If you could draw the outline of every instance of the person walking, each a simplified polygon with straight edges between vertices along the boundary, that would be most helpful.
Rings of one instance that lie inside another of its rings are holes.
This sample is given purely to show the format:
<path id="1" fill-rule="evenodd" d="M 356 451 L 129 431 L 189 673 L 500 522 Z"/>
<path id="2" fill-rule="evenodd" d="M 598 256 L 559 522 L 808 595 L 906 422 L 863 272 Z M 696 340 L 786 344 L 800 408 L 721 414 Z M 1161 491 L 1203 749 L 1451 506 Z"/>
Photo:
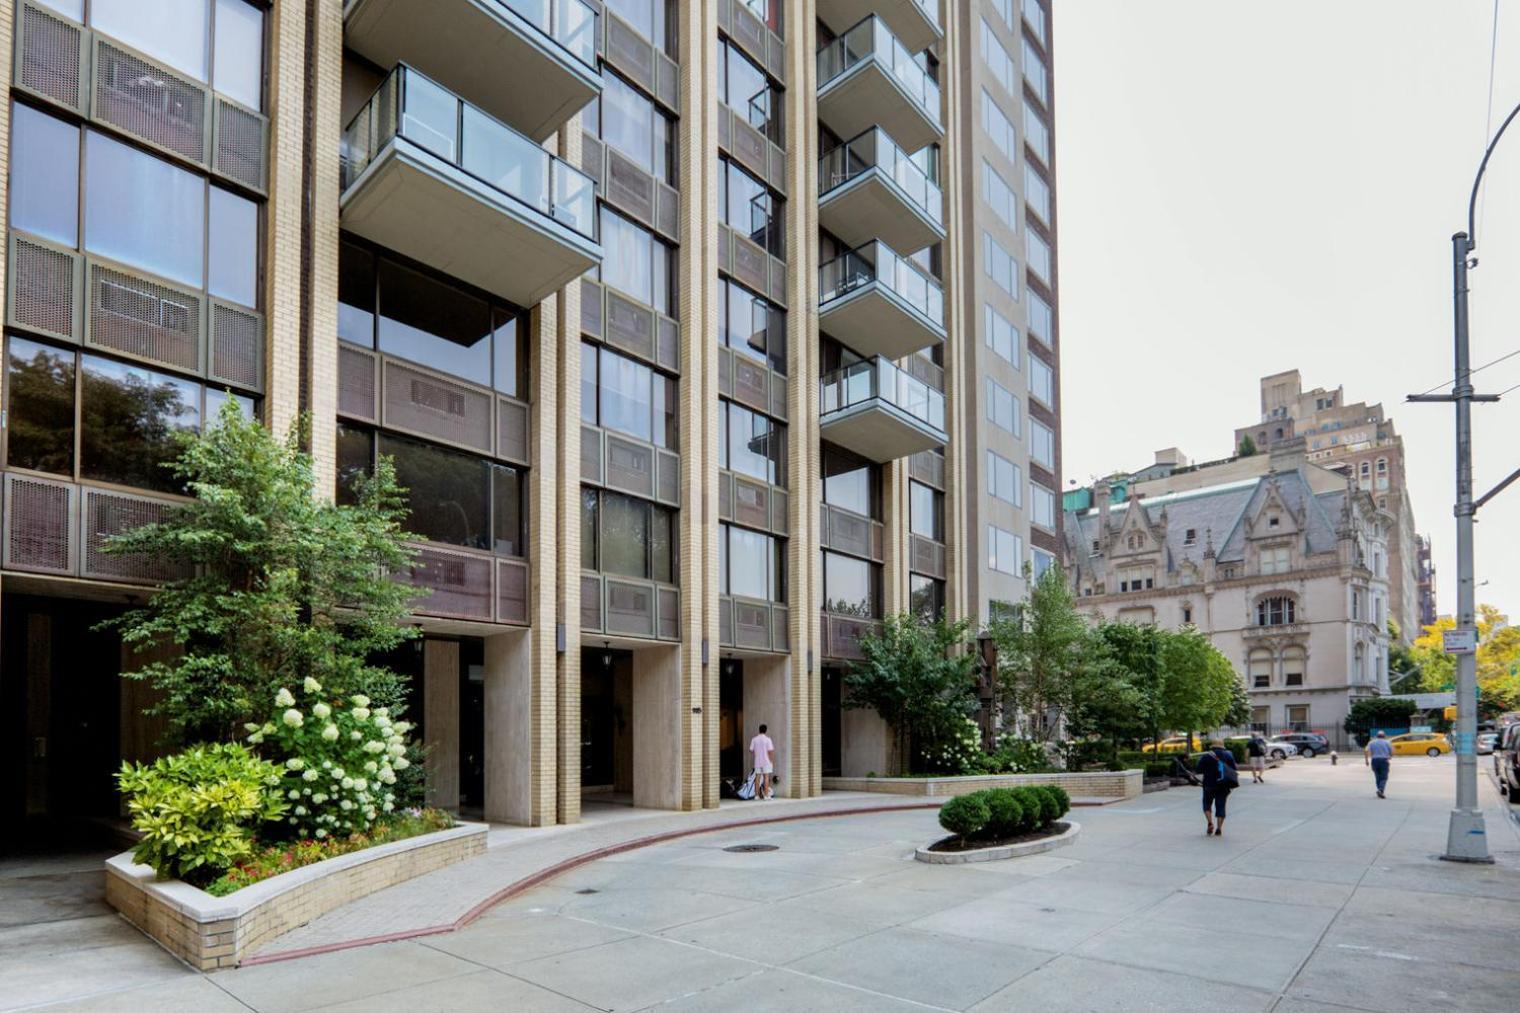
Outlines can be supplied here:
<path id="1" fill-rule="evenodd" d="M 1226 814 L 1227 795 L 1239 783 L 1237 767 L 1233 754 L 1225 748 L 1223 742 L 1217 739 L 1210 742 L 1208 751 L 1201 755 L 1196 767 L 1202 779 L 1202 805 L 1207 824 L 1206 835 L 1221 836 Z"/>
<path id="2" fill-rule="evenodd" d="M 1379 730 L 1364 750 L 1364 762 L 1371 767 L 1374 776 L 1377 798 L 1386 798 L 1385 792 L 1389 774 L 1393 749 L 1385 731 Z"/>
<path id="3" fill-rule="evenodd" d="M 752 755 L 755 774 L 759 782 L 756 786 L 756 799 L 767 800 L 772 797 L 772 779 L 774 771 L 773 763 L 774 743 L 767 734 L 767 724 L 759 724 L 758 734 L 753 737 L 749 746 Z"/>
<path id="4" fill-rule="evenodd" d="M 1265 740 L 1257 733 L 1253 731 L 1247 743 L 1247 750 L 1252 778 L 1255 783 L 1264 783 L 1264 773 L 1267 748 Z"/>

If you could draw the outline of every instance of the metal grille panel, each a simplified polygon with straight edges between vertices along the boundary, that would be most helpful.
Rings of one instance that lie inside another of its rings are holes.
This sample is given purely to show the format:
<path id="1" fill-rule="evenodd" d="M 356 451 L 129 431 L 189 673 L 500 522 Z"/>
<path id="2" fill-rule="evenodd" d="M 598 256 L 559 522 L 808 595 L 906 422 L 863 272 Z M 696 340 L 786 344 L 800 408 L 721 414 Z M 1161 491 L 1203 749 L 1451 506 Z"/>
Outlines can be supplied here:
<path id="1" fill-rule="evenodd" d="M 769 610 L 766 606 L 741 600 L 735 599 L 733 603 L 734 630 L 735 644 L 739 647 L 767 650 L 770 646 L 770 623 Z"/>
<path id="2" fill-rule="evenodd" d="M 771 402 L 770 413 L 779 420 L 785 421 L 788 417 L 787 404 L 788 396 L 786 376 L 772 371 L 770 377 L 770 384 Z"/>
<path id="3" fill-rule="evenodd" d="M 718 386 L 720 394 L 732 396 L 732 369 L 734 356 L 730 350 L 723 347 L 718 347 Z"/>
<path id="4" fill-rule="evenodd" d="M 373 353 L 340 343 L 338 351 L 338 414 L 370 422 L 378 421 L 376 402 L 376 358 Z"/>
<path id="5" fill-rule="evenodd" d="M 652 585 L 634 584 L 606 578 L 606 619 L 605 632 L 652 637 L 655 631 L 655 590 Z"/>
<path id="6" fill-rule="evenodd" d="M 604 10 L 603 17 L 605 24 L 605 54 L 610 61 L 643 88 L 651 93 L 655 91 L 653 51 L 653 46 L 635 30 L 609 11 Z"/>
<path id="7" fill-rule="evenodd" d="M 733 247 L 731 272 L 735 278 L 754 290 L 760 292 L 768 292 L 768 258 L 764 250 L 758 245 L 735 233 L 733 237 Z"/>
<path id="8" fill-rule="evenodd" d="M 718 506 L 718 513 L 720 520 L 732 520 L 732 494 L 733 478 L 732 474 L 720 471 L 718 478 L 719 491 Z"/>
<path id="9" fill-rule="evenodd" d="M 81 81 L 83 54 L 83 29 L 52 12 L 29 3 L 22 5 L 17 80 L 21 86 L 69 107 L 78 112 L 83 112 Z"/>
<path id="10" fill-rule="evenodd" d="M 98 263 L 91 263 L 86 343 L 170 366 L 188 372 L 199 373 L 204 313 L 203 300 L 199 294 L 135 276 Z"/>
<path id="11" fill-rule="evenodd" d="M 593 179 L 598 189 L 603 186 L 603 168 L 604 146 L 600 139 L 588 132 L 582 131 L 581 135 L 582 141 L 580 162 L 578 167 L 585 173 Z"/>
<path id="12" fill-rule="evenodd" d="M 492 451 L 492 397 L 484 391 L 387 359 L 382 363 L 384 375 L 382 416 L 386 426 L 409 431 L 486 453 Z"/>
<path id="13" fill-rule="evenodd" d="M 602 582 L 598 576 L 582 576 L 581 581 L 581 597 L 580 610 L 582 631 L 590 632 L 602 632 Z"/>
<path id="14" fill-rule="evenodd" d="M 657 450 L 657 479 L 656 498 L 662 502 L 676 504 L 679 498 L 680 462 L 679 455 Z"/>
<path id="15" fill-rule="evenodd" d="M 666 587 L 657 588 L 658 620 L 657 637 L 673 641 L 679 639 L 679 593 L 674 589 Z"/>
<path id="16" fill-rule="evenodd" d="M 583 426 L 581 430 L 581 480 L 597 484 L 603 484 L 602 465 L 601 431 L 593 427 Z"/>
<path id="17" fill-rule="evenodd" d="M 719 597 L 719 640 L 721 646 L 734 646 L 734 635 L 732 629 L 732 599 L 725 597 Z"/>
<path id="18" fill-rule="evenodd" d="M 603 304 L 603 295 L 601 286 L 593 281 L 583 278 L 581 284 L 581 328 L 583 333 L 589 336 L 599 338 L 602 334 Z"/>
<path id="19" fill-rule="evenodd" d="M 514 462 L 528 464 L 529 414 L 527 405 L 514 400 L 497 397 L 497 456 Z"/>
<path id="20" fill-rule="evenodd" d="M 672 318 L 660 316 L 656 320 L 657 337 L 656 360 L 661 367 L 674 371 L 680 371 L 679 330 L 677 322 Z"/>
<path id="21" fill-rule="evenodd" d="M 111 536 L 124 534 L 146 525 L 165 522 L 178 505 L 172 502 L 86 488 L 84 492 L 81 575 L 135 583 L 153 584 L 185 577 L 190 574 L 190 567 L 140 553 L 121 555 L 105 553 L 105 545 Z"/>
<path id="22" fill-rule="evenodd" d="M 630 301 L 609 290 L 606 294 L 606 341 L 615 347 L 626 350 L 648 361 L 655 361 L 654 325 L 655 316 L 653 311 Z"/>
<path id="23" fill-rule="evenodd" d="M 772 301 L 784 307 L 787 301 L 787 295 L 785 265 L 784 261 L 775 257 L 768 257 L 770 273 L 769 284 L 769 296 Z"/>
<path id="24" fill-rule="evenodd" d="M 74 533 L 76 487 L 70 484 L 11 473 L 4 476 L 4 527 L 3 564 L 5 569 L 72 575 L 75 569 L 76 551 Z"/>
<path id="25" fill-rule="evenodd" d="M 735 399 L 763 413 L 767 411 L 770 405 L 767 384 L 767 371 L 765 367 L 744 356 L 734 356 L 733 395 Z"/>
<path id="26" fill-rule="evenodd" d="M 73 343 L 79 343 L 81 330 L 78 295 L 82 279 L 82 261 L 78 255 L 12 232 L 11 245 L 11 295 L 7 305 L 8 322 L 14 326 L 40 332 Z"/>
<path id="27" fill-rule="evenodd" d="M 823 528 L 828 548 L 879 561 L 881 557 L 881 525 L 865 517 L 825 505 L 823 509 Z"/>
<path id="28" fill-rule="evenodd" d="M 679 111 L 679 65 L 663 53 L 655 52 L 657 81 L 655 90 L 656 98 L 670 109 Z"/>
<path id="29" fill-rule="evenodd" d="M 497 561 L 497 622 L 526 625 L 528 621 L 528 566 L 522 562 Z"/>
<path id="30" fill-rule="evenodd" d="M 763 134 L 734 115 L 730 132 L 731 150 L 741 165 L 749 170 L 752 174 L 761 179 L 767 179 L 769 175 L 767 141 Z"/>
<path id="31" fill-rule="evenodd" d="M 909 458 L 909 476 L 943 491 L 944 485 L 944 459 L 942 455 L 929 451 L 922 451 Z"/>
<path id="32" fill-rule="evenodd" d="M 863 653 L 860 648 L 860 640 L 868 634 L 873 632 L 878 624 L 869 620 L 863 620 L 833 615 L 824 615 L 825 626 L 824 649 L 826 656 L 837 658 L 854 660 L 863 659 Z"/>
<path id="33" fill-rule="evenodd" d="M 654 495 L 654 448 L 624 440 L 609 433 L 605 435 L 606 455 L 605 485 L 648 498 Z"/>
<path id="34" fill-rule="evenodd" d="M 769 499 L 769 487 L 740 478 L 736 476 L 734 480 L 733 515 L 735 521 L 761 530 L 767 529 L 769 525 L 768 509 Z"/>
<path id="35" fill-rule="evenodd" d="M 220 174 L 261 192 L 266 191 L 266 120 L 259 114 L 217 96 L 215 100 L 215 151 L 212 168 Z"/>
<path id="36" fill-rule="evenodd" d="M 773 606 L 771 612 L 773 634 L 772 647 L 776 651 L 785 652 L 790 650 L 789 617 L 789 610 L 779 606 Z"/>
<path id="37" fill-rule="evenodd" d="M 95 117 L 141 139 L 201 164 L 207 162 L 207 92 L 203 86 L 96 35 L 93 111 Z"/>
<path id="38" fill-rule="evenodd" d="M 423 546 L 418 548 L 417 556 L 404 583 L 419 588 L 430 588 L 433 593 L 417 598 L 413 607 L 420 613 L 445 617 L 491 621 L 493 616 L 492 559 Z"/>
<path id="39" fill-rule="evenodd" d="M 789 519 L 788 515 L 789 499 L 787 492 L 774 487 L 771 491 L 772 500 L 771 527 L 774 534 L 785 535 L 789 534 Z"/>
<path id="40" fill-rule="evenodd" d="M 910 540 L 911 558 L 911 567 L 914 572 L 940 579 L 945 578 L 945 545 L 921 536 L 913 535 Z"/>
<path id="41" fill-rule="evenodd" d="M 646 224 L 653 225 L 655 183 L 654 178 L 614 150 L 608 149 L 606 156 L 607 169 L 604 194 L 608 201 Z"/>
<path id="42" fill-rule="evenodd" d="M 263 389 L 263 342 L 264 322 L 262 316 L 250 310 L 213 301 L 211 305 L 211 332 L 210 377 L 244 389 L 257 391 Z"/>
<path id="43" fill-rule="evenodd" d="M 769 33 L 765 25 L 743 3 L 734 3 L 731 10 L 731 23 L 729 31 L 734 40 L 742 47 L 754 62 L 763 67 L 767 65 L 767 37 Z"/>

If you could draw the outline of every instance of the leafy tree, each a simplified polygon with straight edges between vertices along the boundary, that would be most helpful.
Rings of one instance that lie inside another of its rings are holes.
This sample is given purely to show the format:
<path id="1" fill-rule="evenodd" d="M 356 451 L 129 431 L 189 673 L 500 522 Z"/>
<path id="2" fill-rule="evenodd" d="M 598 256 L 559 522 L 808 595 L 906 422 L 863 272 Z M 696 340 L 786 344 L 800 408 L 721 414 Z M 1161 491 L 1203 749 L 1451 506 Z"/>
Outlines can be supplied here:
<path id="1" fill-rule="evenodd" d="M 109 622 L 139 652 L 169 641 L 183 646 L 180 656 L 150 662 L 125 677 L 148 680 L 162 695 L 152 712 L 166 717 L 169 737 L 179 743 L 239 738 L 243 723 L 262 719 L 280 687 L 312 676 L 337 696 L 363 692 L 379 705 L 398 710 L 404 686 L 400 676 L 368 661 L 417 634 L 403 623 L 416 590 L 393 581 L 388 574 L 406 569 L 412 556 L 402 542 L 403 500 L 389 459 L 382 459 L 373 478 L 359 478 L 355 506 L 338 506 L 315 494 L 312 461 L 299 447 L 297 426 L 283 443 L 229 402 L 204 433 L 178 435 L 179 456 L 166 467 L 194 498 L 161 522 L 110 540 L 109 553 L 139 553 L 180 563 L 194 576 L 169 582 L 143 606 Z"/>
<path id="2" fill-rule="evenodd" d="M 1230 705 L 1221 724 L 1237 729 L 1245 728 L 1252 723 L 1253 711 L 1251 700 L 1242 681 L 1238 678 L 1233 678 L 1230 688 L 1231 696 Z"/>
<path id="3" fill-rule="evenodd" d="M 1248 457 L 1253 456 L 1259 451 L 1250 435 L 1245 435 L 1242 439 L 1238 448 L 1238 455 L 1241 457 Z"/>
<path id="4" fill-rule="evenodd" d="M 1190 733 L 1213 728 L 1223 723 L 1229 714 L 1233 700 L 1233 687 L 1238 684 L 1238 677 L 1228 659 L 1216 649 L 1201 632 L 1190 630 L 1162 631 L 1161 662 L 1164 678 L 1161 699 L 1163 722 L 1168 727 Z"/>
<path id="5" fill-rule="evenodd" d="M 967 642 L 969 619 L 951 623 L 941 618 L 928 623 L 908 612 L 884 618 L 879 633 L 868 634 L 859 641 L 863 659 L 852 664 L 843 675 L 847 707 L 874 709 L 894 732 L 894 768 L 905 773 L 916 761 L 932 765 L 937 745 L 957 736 L 976 707 L 977 658 Z"/>
<path id="6" fill-rule="evenodd" d="M 1477 680 L 1481 695 L 1499 712 L 1520 707 L 1520 628 L 1509 625 L 1507 616 L 1493 605 L 1479 605 L 1477 611 L 1479 645 L 1476 658 Z M 1455 658 L 1444 651 L 1441 634 L 1457 625 L 1452 617 L 1441 617 L 1435 624 L 1425 627 L 1423 635 L 1416 639 L 1410 650 L 1420 672 L 1419 689 L 1426 692 L 1439 692 L 1453 689 L 1455 681 Z"/>
<path id="7" fill-rule="evenodd" d="M 1354 701 L 1343 724 L 1344 729 L 1355 737 L 1359 745 L 1366 745 L 1372 731 L 1384 728 L 1409 728 L 1411 715 L 1418 709 L 1413 701 L 1386 697 L 1373 697 Z"/>
<path id="8" fill-rule="evenodd" d="M 1389 617 L 1386 622 L 1387 633 L 1389 638 L 1389 673 L 1390 691 L 1394 693 L 1414 693 L 1421 691 L 1422 673 L 1420 660 L 1412 649 L 1401 643 L 1401 628 L 1393 618 Z"/>
<path id="9" fill-rule="evenodd" d="M 1116 761 L 1119 743 L 1159 736 L 1157 700 L 1159 696 L 1160 675 L 1159 656 L 1160 632 L 1155 626 L 1106 621 L 1091 631 L 1089 642 L 1091 663 L 1075 679 L 1067 730 L 1076 738 L 1096 737 L 1110 742 L 1111 759 Z"/>
<path id="10" fill-rule="evenodd" d="M 1060 566 L 1053 565 L 1031 583 L 1027 598 L 1011 617 L 996 619 L 989 628 L 998 650 L 997 688 L 1001 713 L 1021 714 L 1028 722 L 1031 737 L 1050 743 L 1058 735 L 1073 701 L 1073 690 L 1092 661 L 1089 629 L 1077 610 L 1065 573 Z"/>

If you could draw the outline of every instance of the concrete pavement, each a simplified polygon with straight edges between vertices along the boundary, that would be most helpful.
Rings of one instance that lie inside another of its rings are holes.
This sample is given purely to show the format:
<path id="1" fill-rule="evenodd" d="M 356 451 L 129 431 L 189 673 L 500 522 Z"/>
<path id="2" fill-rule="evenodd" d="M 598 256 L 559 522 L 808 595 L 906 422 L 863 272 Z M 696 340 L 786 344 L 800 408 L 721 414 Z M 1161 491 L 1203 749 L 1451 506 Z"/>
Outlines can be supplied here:
<path id="1" fill-rule="evenodd" d="M 579 868 L 495 908 L 461 931 L 199 977 L 97 926 L 109 943 L 67 954 L 0 942 L 0 1006 L 57 1001 L 50 1010 L 466 1010 L 979 1009 L 1324 1012 L 1450 1009 L 1511 1012 L 1520 1005 L 1520 833 L 1489 783 L 1482 786 L 1496 866 L 1453 866 L 1433 859 L 1444 845 L 1452 760 L 1397 759 L 1387 801 L 1373 798 L 1370 777 L 1359 763 L 1296 761 L 1234 795 L 1224 839 L 1205 838 L 1196 789 L 1176 789 L 1082 813 L 1083 839 L 1058 853 L 978 866 L 927 866 L 910 860 L 912 849 L 939 834 L 932 811 L 883 813 L 721 831 L 620 854 Z M 726 846 L 772 844 L 775 851 L 733 854 Z"/>

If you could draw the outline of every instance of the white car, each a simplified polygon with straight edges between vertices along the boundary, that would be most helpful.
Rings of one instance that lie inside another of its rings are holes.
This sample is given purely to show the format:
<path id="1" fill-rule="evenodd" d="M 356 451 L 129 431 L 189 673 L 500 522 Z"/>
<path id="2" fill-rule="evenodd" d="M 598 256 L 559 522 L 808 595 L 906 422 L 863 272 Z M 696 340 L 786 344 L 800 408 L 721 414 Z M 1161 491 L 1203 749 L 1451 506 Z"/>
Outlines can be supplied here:
<path id="1" fill-rule="evenodd" d="M 1289 742 L 1274 740 L 1266 741 L 1266 755 L 1271 758 L 1283 760 L 1296 755 L 1298 751 L 1296 746 Z"/>
<path id="2" fill-rule="evenodd" d="M 1487 755 L 1492 754 L 1495 750 L 1497 742 L 1499 736 L 1497 732 L 1485 732 L 1479 734 L 1476 739 L 1476 753 L 1479 755 Z"/>

